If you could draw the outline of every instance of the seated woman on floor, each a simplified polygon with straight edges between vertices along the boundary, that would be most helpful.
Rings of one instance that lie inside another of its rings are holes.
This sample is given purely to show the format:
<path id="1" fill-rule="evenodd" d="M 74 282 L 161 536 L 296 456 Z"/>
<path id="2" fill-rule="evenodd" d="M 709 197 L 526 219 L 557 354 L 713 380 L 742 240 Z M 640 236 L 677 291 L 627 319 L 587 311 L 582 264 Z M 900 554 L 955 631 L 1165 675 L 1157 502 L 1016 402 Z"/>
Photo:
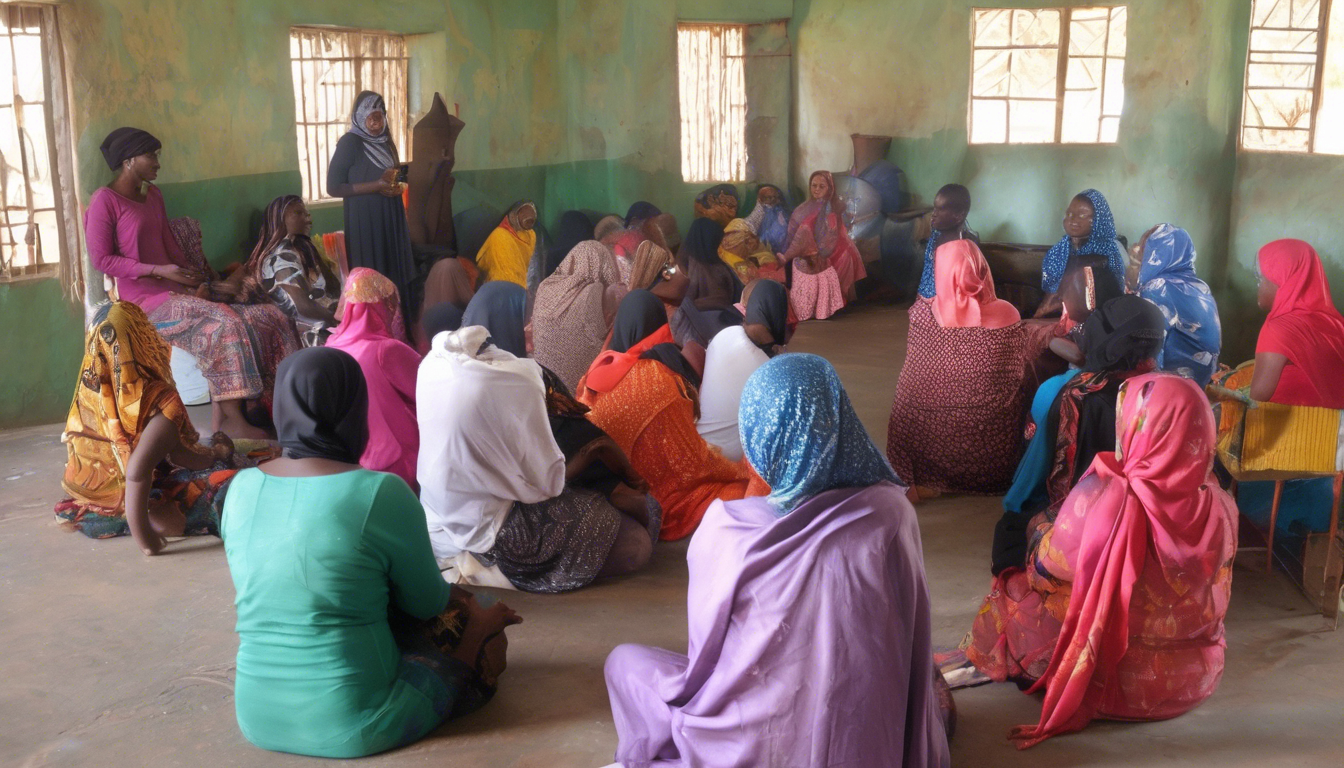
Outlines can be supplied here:
<path id="1" fill-rule="evenodd" d="M 1125 278 L 1126 258 L 1125 251 L 1117 239 L 1114 219 L 1106 198 L 1097 190 L 1089 189 L 1074 197 L 1067 209 L 1063 221 L 1064 237 L 1048 250 L 1043 262 L 1041 286 L 1046 295 L 1035 314 L 1037 318 L 1056 314 L 1062 309 L 1058 293 L 1061 280 L 1065 273 L 1080 256 L 1092 255 L 1105 259 L 1105 265 L 1123 286 Z"/>
<path id="2" fill-rule="evenodd" d="M 970 191 L 961 184 L 946 184 L 936 193 L 930 219 L 931 232 L 925 247 L 923 268 L 917 294 L 924 298 L 932 298 L 936 292 L 936 274 L 935 267 L 936 251 L 944 244 L 965 239 L 971 240 L 978 245 L 979 236 L 968 227 L 966 221 L 972 206 Z"/>
<path id="3" fill-rule="evenodd" d="M 718 251 L 719 256 L 728 266 L 734 270 L 740 281 L 745 284 L 759 277 L 766 277 L 783 282 L 784 276 L 774 253 L 764 246 L 744 219 L 733 219 L 725 229 Z"/>
<path id="4" fill-rule="evenodd" d="M 465 310 L 475 292 L 475 278 L 471 270 L 467 266 L 469 260 L 452 257 L 444 257 L 434 263 L 427 276 L 424 287 L 424 296 L 420 312 L 420 318 L 412 335 L 416 350 L 422 354 L 428 351 L 431 336 L 426 336 L 423 331 L 425 320 L 434 308 L 447 304 L 456 307 L 459 314 Z M 437 309 L 441 313 L 447 310 Z"/>
<path id="5" fill-rule="evenodd" d="M 746 310 L 744 324 L 721 331 L 708 346 L 700 392 L 701 408 L 696 430 L 708 443 L 720 449 L 724 456 L 733 461 L 743 460 L 743 453 L 739 433 L 739 410 L 743 390 L 749 377 L 772 357 L 784 351 L 788 338 L 788 292 L 781 282 L 759 279 L 749 284 L 744 291 Z"/>
<path id="6" fill-rule="evenodd" d="M 100 149 L 109 167 L 119 175 L 107 186 L 99 188 L 91 196 L 84 220 L 90 260 L 95 269 L 116 279 L 118 298 L 139 305 L 165 341 L 194 355 L 208 384 L 213 402 L 212 428 L 235 437 L 264 438 L 265 433 L 244 419 L 244 403 L 257 400 L 268 408 L 277 364 L 299 346 L 290 320 L 277 306 L 224 303 L 236 299 L 236 287 L 191 264 L 169 230 L 162 194 L 151 182 L 158 176 L 160 141 L 147 132 L 133 128 L 118 128 L 106 137 Z"/>
<path id="7" fill-rule="evenodd" d="M 716 222 L 721 231 L 733 219 L 737 217 L 740 198 L 737 188 L 731 184 L 719 184 L 703 191 L 696 196 L 693 207 L 695 219 L 706 218 Z"/>
<path id="8" fill-rule="evenodd" d="M 742 766 L 827 765 L 947 768 L 950 756 L 932 660 L 930 606 L 917 518 L 898 479 L 864 431 L 832 366 L 814 355 L 786 354 L 767 362 L 750 377 L 741 400 L 742 441 L 748 460 L 774 490 L 769 497 L 713 503 L 688 550 L 689 656 L 639 645 L 619 645 L 607 659 L 605 673 L 618 739 L 616 760 L 625 766 Z"/>
<path id="9" fill-rule="evenodd" d="M 537 208 L 532 201 L 520 200 L 512 204 L 496 229 L 492 231 L 476 255 L 476 263 L 481 271 L 481 282 L 505 281 L 514 283 L 526 289 L 527 285 L 528 270 L 537 247 L 538 238 L 534 228 L 538 218 Z"/>
<path id="10" fill-rule="evenodd" d="M 1080 350 L 1084 323 L 1102 305 L 1127 292 L 1111 272 L 1102 265 L 1081 260 L 1066 271 L 1060 287 L 1061 317 L 1057 321 L 1032 321 L 1036 324 L 1049 322 L 1046 351 L 1055 355 L 1049 365 L 1057 368 L 1060 363 L 1076 368 L 1084 364 L 1086 355 Z M 1045 366 L 1038 360 L 1033 363 L 1038 376 Z M 1045 376 L 1042 381 L 1052 376 Z"/>
<path id="11" fill-rule="evenodd" d="M 1031 516 L 1062 503 L 1097 454 L 1114 451 L 1116 444 L 1116 398 L 1123 381 L 1153 371 L 1164 340 L 1166 322 L 1160 311 L 1149 301 L 1127 293 L 1106 303 L 1082 325 L 1081 347 L 1086 359 L 1081 370 L 1062 374 L 1042 384 L 1035 396 L 1028 433 L 1031 441 L 1013 476 L 1013 482 L 1003 500 L 1005 513 L 995 529 L 991 567 L 994 573 L 1025 563 Z"/>
<path id="12" fill-rule="evenodd" d="M 551 275 L 541 282 L 536 294 L 531 321 L 534 359 L 559 377 L 570 390 L 574 388 L 602 349 L 610 331 L 620 299 L 626 291 L 609 250 L 598 241 L 588 240 L 578 244 Z"/>
<path id="13" fill-rule="evenodd" d="M 800 230 L 809 229 L 820 259 L 835 269 L 843 299 L 852 302 L 856 297 L 854 284 L 867 276 L 861 255 L 846 230 L 842 217 L 844 205 L 838 194 L 832 174 L 828 171 L 815 171 L 809 179 L 810 199 L 793 211 L 789 221 L 786 247 L 784 253 L 787 262 L 789 252 L 798 252 L 794 242 Z"/>
<path id="14" fill-rule="evenodd" d="M 1161 224 L 1144 235 L 1139 245 L 1142 261 L 1137 278 L 1138 295 L 1153 302 L 1162 312 L 1168 323 L 1166 340 L 1158 361 L 1159 369 L 1190 378 L 1202 387 L 1208 384 L 1217 368 L 1221 344 L 1221 325 L 1215 300 L 1207 284 L 1198 278 L 1194 268 L 1196 253 L 1188 232 L 1168 224 Z"/>
<path id="15" fill-rule="evenodd" d="M 756 234 L 762 246 L 773 254 L 782 253 L 786 247 L 788 231 L 788 224 L 791 213 L 785 193 L 779 187 L 765 183 L 758 188 L 755 206 L 745 220 L 750 229 Z"/>
<path id="16" fill-rule="evenodd" d="M 639 518 L 619 510 L 602 493 L 575 483 L 594 461 L 609 461 L 626 470 L 601 441 L 589 441 L 568 461 L 552 433 L 542 367 L 533 360 L 517 357 L 489 342 L 493 331 L 468 325 L 457 332 L 439 335 L 421 368 L 417 391 L 420 435 L 419 477 L 434 554 L 441 560 L 453 560 L 460 573 L 496 569 L 511 587 L 531 592 L 554 593 L 582 588 L 597 578 L 627 574 L 642 568 L 651 556 L 656 508 L 645 505 Z M 643 481 L 630 470 L 621 480 L 633 489 Z"/>
<path id="17" fill-rule="evenodd" d="M 416 411 L 416 383 L 421 355 L 403 341 L 406 337 L 400 313 L 401 301 L 396 287 L 391 280 L 368 268 L 355 268 L 348 277 L 342 300 L 344 305 L 341 323 L 329 339 L 326 346 L 346 352 L 357 361 L 362 371 L 368 394 L 368 440 L 358 463 L 366 469 L 395 474 L 417 491 L 416 473 L 418 442 Z"/>
<path id="18" fill-rule="evenodd" d="M 240 273 L 245 293 L 250 298 L 264 297 L 281 309 L 294 323 L 304 347 L 321 346 L 338 323 L 335 312 L 341 293 L 341 285 L 336 273 L 318 252 L 310 237 L 312 218 L 301 197 L 293 194 L 276 198 L 267 207 L 258 241 L 248 261 Z"/>
<path id="19" fill-rule="evenodd" d="M 789 293 L 792 308 L 799 321 L 815 319 L 826 320 L 845 307 L 844 292 L 835 266 L 819 249 L 810 226 L 804 225 L 794 234 L 788 251 L 782 255 L 783 260 L 792 265 L 792 279 Z"/>
<path id="20" fill-rule="evenodd" d="M 595 239 L 593 222 L 582 211 L 571 210 L 563 213 L 558 221 L 553 240 L 546 248 L 544 263 L 538 264 L 537 259 L 529 269 L 528 282 L 529 295 L 535 296 L 536 290 L 542 281 L 553 274 L 570 252 L 581 242 Z"/>
<path id="21" fill-rule="evenodd" d="M 706 347 L 715 335 L 725 328 L 740 324 L 743 318 L 733 306 L 740 298 L 743 285 L 733 270 L 717 254 L 723 238 L 723 230 L 710 218 L 699 218 L 694 221 L 678 256 L 687 268 L 689 284 L 682 302 L 672 321 L 672 330 L 678 343 L 683 344 L 693 342 Z"/>
<path id="22" fill-rule="evenodd" d="M 728 460 L 696 432 L 698 377 L 673 342 L 661 301 L 648 291 L 633 291 L 621 302 L 608 350 L 599 355 L 579 386 L 577 398 L 591 409 L 588 418 L 616 441 L 663 508 L 661 539 L 678 540 L 693 532 L 705 510 L 715 499 L 740 499 L 746 493 L 749 477 L 746 465 Z"/>
<path id="23" fill-rule="evenodd" d="M 219 535 L 219 504 L 241 461 L 233 456 L 233 444 L 223 433 L 215 434 L 211 447 L 202 446 L 173 383 L 169 361 L 170 351 L 140 307 L 128 302 L 115 302 L 100 309 L 89 330 L 78 383 L 62 438 L 69 452 L 61 488 L 69 496 L 56 504 L 55 512 L 63 526 L 96 539 L 131 534 L 145 555 L 156 555 L 166 544 L 165 537 L 192 535 Z"/>
<path id="24" fill-rule="evenodd" d="M 1036 516 L 1028 562 L 999 573 L 963 645 L 969 662 L 994 681 L 1012 680 L 1046 694 L 1039 724 L 1015 728 L 1010 737 L 1022 749 L 1057 735 L 1083 729 L 1092 719 L 1166 720 L 1192 710 L 1215 692 L 1225 663 L 1224 619 L 1228 608 L 1236 544 L 1237 506 L 1211 475 L 1215 446 L 1215 422 L 1206 396 L 1194 381 L 1170 374 L 1150 374 L 1128 379 L 1119 390 L 1117 449 L 1098 453 L 1089 470 L 1057 511 Z"/>
<path id="25" fill-rule="evenodd" d="M 495 283 L 487 283 L 474 295 L 462 318 L 461 327 L 482 326 L 490 331 L 492 345 L 519 358 L 527 358 L 529 353 L 526 335 L 526 316 L 527 297 L 525 289 L 512 283 L 500 281 Z"/>
<path id="26" fill-rule="evenodd" d="M 248 740 L 263 749 L 332 758 L 362 757 L 415 742 L 445 721 L 475 711 L 492 697 L 505 666 L 505 628 L 522 620 L 502 602 L 483 609 L 469 593 L 447 584 L 441 576 L 430 547 L 422 506 L 408 486 L 393 475 L 362 469 L 357 463 L 367 435 L 367 396 L 359 364 L 345 352 L 316 347 L 291 355 L 280 368 L 274 416 L 284 457 L 238 474 L 230 488 L 223 517 L 225 551 L 236 592 L 238 647 L 235 704 L 239 728 Z"/>
<path id="27" fill-rule="evenodd" d="M 897 386 L 889 421 L 887 455 L 896 473 L 923 496 L 945 492 L 1000 494 L 1008 487 L 1019 457 L 1024 406 L 1022 350 L 1026 338 L 1016 307 L 996 297 L 988 263 L 973 240 L 963 239 L 946 242 L 936 253 L 936 291 L 932 299 L 917 299 L 911 307 L 906 357 Z"/>

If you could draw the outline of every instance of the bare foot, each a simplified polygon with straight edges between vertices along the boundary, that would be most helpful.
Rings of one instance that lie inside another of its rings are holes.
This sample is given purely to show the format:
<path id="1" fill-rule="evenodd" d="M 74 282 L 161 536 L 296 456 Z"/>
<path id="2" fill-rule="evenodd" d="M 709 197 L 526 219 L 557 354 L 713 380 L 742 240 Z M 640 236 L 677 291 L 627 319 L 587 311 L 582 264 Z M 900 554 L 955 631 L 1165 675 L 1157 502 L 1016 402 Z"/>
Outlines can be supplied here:
<path id="1" fill-rule="evenodd" d="M 268 433 L 264 430 L 252 425 L 239 415 L 238 417 L 227 416 L 221 420 L 217 431 L 235 440 L 241 439 L 264 440 L 270 439 Z"/>

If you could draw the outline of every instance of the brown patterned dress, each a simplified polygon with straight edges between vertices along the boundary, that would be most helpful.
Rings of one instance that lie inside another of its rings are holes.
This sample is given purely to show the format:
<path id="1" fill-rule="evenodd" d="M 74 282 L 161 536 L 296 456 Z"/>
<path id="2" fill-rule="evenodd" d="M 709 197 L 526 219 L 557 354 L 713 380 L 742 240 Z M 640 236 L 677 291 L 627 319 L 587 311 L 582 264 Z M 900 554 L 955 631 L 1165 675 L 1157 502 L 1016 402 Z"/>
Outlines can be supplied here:
<path id="1" fill-rule="evenodd" d="M 906 361 L 900 375 L 889 422 L 887 456 L 898 475 L 908 484 L 946 492 L 999 494 L 1007 490 L 1020 455 L 1024 405 L 1022 357 L 1026 336 L 1021 322 L 1001 329 L 973 328 L 944 328 L 937 323 L 928 300 L 919 300 L 909 309 L 910 321 Z"/>

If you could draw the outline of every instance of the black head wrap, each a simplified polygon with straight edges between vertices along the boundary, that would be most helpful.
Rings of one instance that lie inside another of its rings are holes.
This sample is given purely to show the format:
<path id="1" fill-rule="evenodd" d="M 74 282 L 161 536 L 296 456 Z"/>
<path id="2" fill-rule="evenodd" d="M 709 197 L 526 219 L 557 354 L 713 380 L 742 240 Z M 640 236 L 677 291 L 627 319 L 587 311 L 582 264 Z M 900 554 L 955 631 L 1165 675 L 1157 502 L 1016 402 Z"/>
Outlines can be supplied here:
<path id="1" fill-rule="evenodd" d="M 357 361 L 345 351 L 323 347 L 312 347 L 299 350 L 285 358 L 277 368 L 273 412 L 279 442 L 289 458 L 326 458 L 353 464 L 358 463 L 368 441 L 368 399 L 365 379 Z"/>
<path id="2" fill-rule="evenodd" d="M 424 312 L 421 320 L 426 338 L 433 339 L 438 333 L 456 331 L 460 329 L 464 315 L 464 311 L 451 302 L 445 301 L 432 306 Z"/>
<path id="3" fill-rule="evenodd" d="M 614 324 L 609 348 L 616 352 L 625 352 L 636 345 L 668 323 L 668 316 L 662 300 L 647 290 L 630 291 L 620 303 Z"/>
<path id="4" fill-rule="evenodd" d="M 724 235 L 723 228 L 714 220 L 707 218 L 698 218 L 692 222 L 678 255 L 706 265 L 714 265 L 723 263 L 718 254 L 718 250 Z"/>
<path id="5" fill-rule="evenodd" d="M 594 239 L 594 224 L 582 211 L 570 210 L 562 214 L 558 223 L 552 246 L 547 251 L 544 277 L 549 277 L 558 267 L 571 250 L 581 242 Z"/>
<path id="6" fill-rule="evenodd" d="M 498 348 L 521 358 L 527 357 L 525 333 L 527 297 L 527 291 L 522 287 L 509 281 L 492 281 L 486 283 L 471 299 L 463 315 L 462 326 L 483 326 L 489 331 L 491 342 Z"/>
<path id="7" fill-rule="evenodd" d="M 1133 371 L 1145 361 L 1154 359 L 1163 345 L 1167 323 L 1162 313 L 1154 303 L 1135 295 L 1127 294 L 1113 299 L 1101 306 L 1083 325 L 1082 351 L 1085 355 L 1084 371 Z"/>
<path id="8" fill-rule="evenodd" d="M 783 284 L 769 279 L 761 279 L 753 285 L 746 309 L 745 324 L 761 324 L 768 328 L 776 344 L 783 345 L 787 343 L 787 326 L 789 303 L 788 291 Z"/>
<path id="9" fill-rule="evenodd" d="M 629 292 L 621 302 L 614 324 L 609 349 L 618 352 L 626 352 L 668 323 L 667 313 L 661 300 L 647 290 L 637 290 Z M 640 355 L 641 359 L 656 360 L 698 387 L 701 379 L 674 343 L 661 343 Z"/>
<path id="10" fill-rule="evenodd" d="M 631 205 L 627 212 L 624 221 L 625 227 L 631 227 L 637 223 L 651 219 L 661 214 L 661 210 L 651 203 L 644 201 L 638 201 Z"/>
<path id="11" fill-rule="evenodd" d="M 111 170 L 116 170 L 128 159 L 144 154 L 158 151 L 163 146 L 158 139 L 146 131 L 131 127 L 120 127 L 109 133 L 100 146 L 100 151 Z"/>

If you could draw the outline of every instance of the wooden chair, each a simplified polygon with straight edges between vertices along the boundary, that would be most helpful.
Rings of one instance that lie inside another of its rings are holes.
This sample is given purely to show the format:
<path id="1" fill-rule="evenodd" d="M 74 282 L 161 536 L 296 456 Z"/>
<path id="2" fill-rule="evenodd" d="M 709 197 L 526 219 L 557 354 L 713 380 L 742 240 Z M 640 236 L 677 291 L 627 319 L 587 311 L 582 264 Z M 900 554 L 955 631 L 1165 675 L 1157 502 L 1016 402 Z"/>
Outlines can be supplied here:
<path id="1" fill-rule="evenodd" d="M 1274 481 L 1275 487 L 1268 529 L 1261 532 L 1266 542 L 1265 572 L 1272 570 L 1274 559 L 1274 543 L 1284 483 L 1290 480 L 1326 477 L 1333 477 L 1333 491 L 1323 572 L 1321 583 L 1306 583 L 1305 573 L 1300 586 L 1313 601 L 1318 601 L 1324 616 L 1337 624 L 1344 577 L 1344 550 L 1341 546 L 1339 523 L 1344 486 L 1344 411 L 1256 402 L 1250 400 L 1243 392 L 1223 386 L 1217 380 L 1207 388 L 1219 417 L 1218 458 L 1236 483 L 1250 481 Z M 1244 377 L 1248 367 L 1244 366 L 1231 374 Z"/>

